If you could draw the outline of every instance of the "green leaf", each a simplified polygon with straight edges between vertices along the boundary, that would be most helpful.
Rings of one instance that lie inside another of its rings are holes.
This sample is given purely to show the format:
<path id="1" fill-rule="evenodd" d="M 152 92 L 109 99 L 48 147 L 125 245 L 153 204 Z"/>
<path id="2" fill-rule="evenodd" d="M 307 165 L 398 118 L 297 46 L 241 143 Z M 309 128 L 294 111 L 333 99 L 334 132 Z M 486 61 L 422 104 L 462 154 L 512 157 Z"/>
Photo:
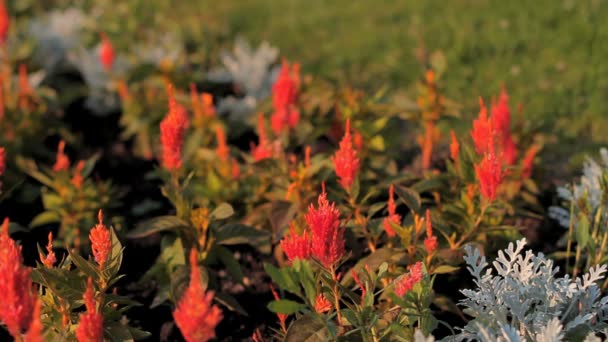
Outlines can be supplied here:
<path id="1" fill-rule="evenodd" d="M 76 253 L 68 249 L 69 256 L 72 261 L 78 268 L 81 271 L 88 277 L 92 277 L 95 280 L 100 278 L 100 276 L 97 268 L 97 264 L 90 261 L 86 260 Z"/>
<path id="2" fill-rule="evenodd" d="M 352 270 L 359 273 L 364 269 L 366 265 L 374 272 L 385 262 L 393 263 L 397 261 L 403 257 L 406 254 L 390 248 L 383 247 L 378 249 L 374 252 L 364 258 L 360 259 L 352 268 L 352 269 L 346 272 L 341 282 L 342 285 L 346 286 L 352 279 Z"/>
<path id="3" fill-rule="evenodd" d="M 260 241 L 269 237 L 269 233 L 264 231 L 259 230 L 253 227 L 241 224 L 230 223 L 232 224 L 227 224 L 217 229 L 215 237 L 217 243 L 225 245 L 248 244 L 254 246 L 258 245 Z"/>
<path id="4" fill-rule="evenodd" d="M 227 270 L 237 282 L 242 283 L 243 281 L 244 275 L 241 268 L 239 263 L 234 257 L 233 253 L 228 249 L 222 246 L 217 246 L 217 253 L 222 263 L 226 266 Z"/>
<path id="5" fill-rule="evenodd" d="M 316 342 L 327 341 L 329 337 L 329 333 L 323 321 L 311 315 L 304 315 L 291 324 L 286 334 L 284 341 L 287 342 Z"/>
<path id="6" fill-rule="evenodd" d="M 123 249 L 122 245 L 117 236 L 113 228 L 111 226 L 110 228 L 112 248 L 106 268 L 108 270 L 110 279 L 116 276 L 120 269 L 122 263 L 123 257 Z"/>
<path id="7" fill-rule="evenodd" d="M 286 314 L 293 314 L 298 312 L 307 306 L 305 305 L 291 300 L 283 299 L 275 300 L 269 303 L 267 306 L 269 310 L 275 313 Z"/>
<path id="8" fill-rule="evenodd" d="M 280 269 L 268 263 L 264 263 L 264 268 L 267 274 L 271 277 L 272 281 L 278 285 L 281 288 L 296 295 L 301 296 L 300 287 L 296 281 L 297 277 L 297 273 L 290 268 L 286 267 Z"/>
<path id="9" fill-rule="evenodd" d="M 421 207 L 422 202 L 419 193 L 412 189 L 398 185 L 394 187 L 396 193 L 401 199 L 411 210 L 415 212 L 419 212 Z"/>
<path id="10" fill-rule="evenodd" d="M 215 295 L 214 299 L 218 302 L 223 305 L 230 310 L 238 313 L 245 316 L 248 316 L 248 314 L 242 306 L 231 296 L 227 294 L 219 292 L 216 292 Z"/>
<path id="11" fill-rule="evenodd" d="M 575 230 L 576 234 L 576 238 L 578 243 L 583 246 L 587 246 L 590 236 L 590 224 L 589 220 L 586 215 L 582 214 L 579 215 L 579 220 L 578 225 Z"/>
<path id="12" fill-rule="evenodd" d="M 450 273 L 458 270 L 461 268 L 457 267 L 448 265 L 442 265 L 433 270 L 433 274 L 441 274 Z"/>
<path id="13" fill-rule="evenodd" d="M 41 226 L 52 223 L 57 223 L 61 221 L 61 217 L 60 216 L 57 212 L 53 211 L 45 211 L 35 216 L 32 220 L 29 225 L 29 226 L 33 228 Z"/>
<path id="14" fill-rule="evenodd" d="M 135 227 L 135 229 L 128 233 L 126 237 L 134 239 L 145 237 L 163 231 L 177 230 L 177 229 L 190 226 L 189 224 L 183 220 L 175 216 L 158 216 L 160 217 L 153 218 L 140 223 Z"/>
<path id="15" fill-rule="evenodd" d="M 210 215 L 212 219 L 220 220 L 225 219 L 230 217 L 234 214 L 234 210 L 232 206 L 230 204 L 226 203 L 220 203 Z"/>

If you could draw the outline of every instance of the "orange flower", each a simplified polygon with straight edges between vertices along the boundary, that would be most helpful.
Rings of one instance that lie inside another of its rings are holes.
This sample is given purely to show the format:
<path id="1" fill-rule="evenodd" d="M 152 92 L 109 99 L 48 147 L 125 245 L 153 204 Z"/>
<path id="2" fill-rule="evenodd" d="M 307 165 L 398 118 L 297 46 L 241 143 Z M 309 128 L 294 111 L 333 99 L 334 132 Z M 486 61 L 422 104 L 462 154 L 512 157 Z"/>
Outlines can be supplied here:
<path id="1" fill-rule="evenodd" d="M 95 261 L 99 264 L 99 268 L 103 269 L 107 261 L 110 254 L 112 248 L 111 235 L 109 230 L 103 223 L 103 214 L 101 208 L 98 213 L 98 217 L 99 223 L 92 228 L 90 232 L 89 237 L 93 254 Z"/>
<path id="2" fill-rule="evenodd" d="M 182 164 L 181 153 L 185 131 L 189 123 L 185 108 L 177 103 L 174 97 L 173 86 L 169 85 L 168 89 L 169 107 L 169 111 L 166 116 L 162 121 L 160 125 L 161 134 L 162 156 L 162 164 L 165 169 L 172 171 L 180 169 Z"/>
<path id="3" fill-rule="evenodd" d="M 31 322 L 34 309 L 35 296 L 32 290 L 32 282 L 30 276 L 31 270 L 23 265 L 23 261 L 21 253 L 21 248 L 10 238 L 8 230 L 9 222 L 8 218 L 4 220 L 0 232 L 0 321 L 5 324 L 10 334 L 14 337 L 20 336 L 22 331 L 28 328 Z"/>
<path id="4" fill-rule="evenodd" d="M 316 297 L 315 301 L 315 305 L 314 308 L 317 313 L 322 313 L 330 311 L 332 307 L 331 302 L 327 299 L 325 297 L 322 293 L 319 293 Z"/>
<path id="5" fill-rule="evenodd" d="M 392 183 L 389 188 L 389 196 L 387 204 L 388 210 L 388 216 L 383 221 L 383 225 L 384 229 L 389 237 L 392 237 L 396 235 L 395 231 L 392 227 L 391 222 L 400 226 L 401 222 L 401 216 L 396 213 L 396 205 L 394 199 L 394 186 Z"/>
<path id="6" fill-rule="evenodd" d="M 222 319 L 222 312 L 217 306 L 212 304 L 214 293 L 211 291 L 206 292 L 203 284 L 201 280 L 200 271 L 197 262 L 196 250 L 192 249 L 189 256 L 190 266 L 190 282 L 186 290 L 180 299 L 173 314 L 174 319 L 184 338 L 188 342 L 205 342 L 215 337 L 215 328 Z"/>
<path id="7" fill-rule="evenodd" d="M 327 194 L 324 190 L 318 197 L 318 206 L 316 209 L 313 204 L 310 204 L 308 212 L 304 217 L 312 233 L 312 241 L 311 254 L 323 265 L 328 268 L 332 267 L 335 263 L 341 259 L 345 252 L 344 247 L 345 243 L 344 238 L 344 227 L 340 227 L 340 213 L 333 202 L 331 205 L 327 199 Z"/>
<path id="8" fill-rule="evenodd" d="M 8 35 L 10 20 L 8 12 L 4 0 L 0 0 L 0 43 L 4 44 L 6 42 Z"/>
<path id="9" fill-rule="evenodd" d="M 496 133 L 499 146 L 498 146 L 501 153 L 501 157 L 507 165 L 512 165 L 515 163 L 517 154 L 517 147 L 514 141 L 510 130 L 511 120 L 510 111 L 508 103 L 508 95 L 505 88 L 503 87 L 497 104 L 492 106 L 491 112 L 492 114 L 492 125 Z"/>
<path id="10" fill-rule="evenodd" d="M 525 154 L 522 163 L 522 175 L 523 179 L 527 179 L 528 178 L 532 175 L 532 171 L 534 162 L 534 160 L 540 148 L 536 145 L 531 145 L 528 149 Z"/>
<path id="11" fill-rule="evenodd" d="M 18 95 L 19 99 L 19 104 L 20 108 L 26 108 L 28 105 L 28 97 L 33 95 L 33 91 L 29 83 L 27 69 L 26 65 L 22 63 L 19 66 L 19 91 Z"/>
<path id="12" fill-rule="evenodd" d="M 423 277 L 422 266 L 422 262 L 418 262 L 410 267 L 409 272 L 398 279 L 394 283 L 394 292 L 400 297 L 402 297 L 412 290 L 415 285 L 421 281 Z"/>
<path id="13" fill-rule="evenodd" d="M 481 155 L 487 153 L 494 152 L 494 129 L 492 123 L 489 119 L 487 115 L 487 110 L 484 104 L 483 99 L 479 98 L 480 106 L 480 110 L 478 118 L 473 122 L 473 129 L 471 133 L 477 153 Z"/>
<path id="14" fill-rule="evenodd" d="M 203 114 L 207 117 L 211 117 L 215 116 L 216 112 L 213 102 L 213 97 L 211 94 L 207 93 L 202 93 L 200 99 L 201 97 L 202 110 Z"/>
<path id="15" fill-rule="evenodd" d="M 453 130 L 450 130 L 451 141 L 450 146 L 450 155 L 451 159 L 455 162 L 457 162 L 459 155 L 460 150 L 460 146 L 456 136 Z"/>
<path id="16" fill-rule="evenodd" d="M 288 259 L 291 262 L 297 259 L 306 259 L 310 258 L 311 254 L 311 239 L 306 230 L 302 235 L 298 235 L 293 224 L 291 224 L 289 229 L 289 233 L 284 236 L 280 243 L 282 248 Z"/>
<path id="17" fill-rule="evenodd" d="M 239 179 L 240 177 L 240 167 L 238 161 L 235 159 L 231 159 L 231 174 L 233 179 Z"/>
<path id="18" fill-rule="evenodd" d="M 105 33 L 100 33 L 101 39 L 101 43 L 99 53 L 99 58 L 100 62 L 106 71 L 111 71 L 114 62 L 115 56 L 114 49 L 111 42 Z"/>
<path id="19" fill-rule="evenodd" d="M 71 182 L 77 189 L 81 189 L 82 186 L 84 181 L 84 178 L 82 174 L 83 171 L 85 166 L 85 162 L 81 159 L 76 166 Z"/>
<path id="20" fill-rule="evenodd" d="M 286 326 L 286 320 L 288 316 L 289 315 L 285 314 L 277 313 L 277 317 L 279 318 L 279 321 L 282 331 L 285 332 L 287 331 Z M 271 283 L 269 286 L 273 295 L 273 296 L 277 301 L 281 299 L 279 295 Z"/>
<path id="21" fill-rule="evenodd" d="M 41 313 L 41 301 L 37 297 L 34 305 L 34 309 L 31 322 L 27 332 L 24 339 L 25 342 L 44 342 L 45 340 L 43 333 L 44 328 L 40 319 Z"/>
<path id="22" fill-rule="evenodd" d="M 252 154 L 254 161 L 258 161 L 269 158 L 272 158 L 273 154 L 273 150 L 267 135 L 266 132 L 264 117 L 262 113 L 258 113 L 258 119 L 257 128 L 259 141 L 257 146 L 252 144 Z"/>
<path id="23" fill-rule="evenodd" d="M 70 165 L 70 161 L 68 157 L 64 152 L 65 147 L 66 143 L 62 140 L 61 139 L 58 146 L 58 150 L 56 156 L 56 161 L 53 167 L 53 171 L 58 172 L 63 171 L 68 169 Z"/>
<path id="24" fill-rule="evenodd" d="M 222 161 L 227 162 L 229 158 L 229 149 L 226 142 L 226 137 L 223 129 L 219 124 L 215 129 L 217 143 L 216 154 Z"/>
<path id="25" fill-rule="evenodd" d="M 336 175 L 339 177 L 339 182 L 345 190 L 349 191 L 354 181 L 359 169 L 359 160 L 357 156 L 357 152 L 353 149 L 353 144 L 350 129 L 350 119 L 347 119 L 346 124 L 345 133 L 339 145 L 339 149 L 332 158 L 335 168 Z"/>
<path id="26" fill-rule="evenodd" d="M 76 337 L 79 342 L 103 342 L 103 315 L 97 310 L 95 298 L 95 291 L 92 278 L 89 276 L 87 283 L 87 287 L 84 293 L 83 297 L 86 309 L 86 312 L 80 314 L 80 320 L 76 332 Z"/>
<path id="27" fill-rule="evenodd" d="M 493 201 L 496 197 L 497 188 L 502 181 L 503 175 L 501 165 L 495 155 L 490 153 L 483 156 L 479 164 L 475 165 L 475 169 L 479 183 L 481 195 L 489 201 Z"/>
<path id="28" fill-rule="evenodd" d="M 436 236 L 433 236 L 432 225 L 430 213 L 430 209 L 426 209 L 426 237 L 424 241 L 424 245 L 426 250 L 428 254 L 432 254 L 437 248 L 438 247 L 437 238 Z"/>
<path id="29" fill-rule="evenodd" d="M 422 150 L 422 166 L 423 170 L 428 170 L 431 166 L 432 158 L 432 154 L 433 148 L 435 144 L 439 139 L 439 131 L 433 121 L 425 121 L 425 131 L 423 136 L 419 137 L 419 144 Z"/>
<path id="30" fill-rule="evenodd" d="M 45 257 L 41 252 L 40 255 L 39 254 L 42 263 L 48 268 L 52 268 L 57 260 L 55 254 L 53 250 L 53 237 L 52 232 L 49 232 L 48 237 L 48 243 L 46 247 L 47 251 L 47 255 Z"/>

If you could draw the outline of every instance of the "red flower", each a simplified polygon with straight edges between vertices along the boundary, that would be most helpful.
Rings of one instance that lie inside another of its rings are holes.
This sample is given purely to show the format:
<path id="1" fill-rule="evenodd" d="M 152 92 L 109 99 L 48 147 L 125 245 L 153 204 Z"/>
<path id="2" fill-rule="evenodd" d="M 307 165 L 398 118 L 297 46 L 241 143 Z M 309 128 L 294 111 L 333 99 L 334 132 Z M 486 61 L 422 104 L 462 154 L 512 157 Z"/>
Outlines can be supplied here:
<path id="1" fill-rule="evenodd" d="M 43 330 L 44 328 L 40 319 L 41 313 L 41 301 L 37 297 L 34 305 L 34 309 L 31 322 L 27 332 L 24 339 L 25 342 L 43 342 L 46 340 L 43 336 Z"/>
<path id="2" fill-rule="evenodd" d="M 458 159 L 460 150 L 460 146 L 456 136 L 453 130 L 450 130 L 451 141 L 450 146 L 450 156 L 451 158 L 455 163 Z"/>
<path id="3" fill-rule="evenodd" d="M 40 255 L 39 254 L 42 263 L 48 268 L 52 268 L 57 260 L 55 254 L 53 250 L 53 237 L 52 232 L 49 232 L 48 237 L 48 243 L 46 247 L 47 251 L 47 255 L 45 257 L 41 252 Z"/>
<path id="4" fill-rule="evenodd" d="M 339 177 L 339 182 L 345 190 L 349 191 L 350 188 L 354 181 L 359 169 L 359 160 L 357 156 L 357 152 L 353 149 L 353 144 L 350 129 L 350 118 L 346 122 L 346 126 L 344 135 L 339 145 L 339 149 L 332 158 L 335 168 L 336 175 Z"/>
<path id="5" fill-rule="evenodd" d="M 393 237 L 396 233 L 392 227 L 391 222 L 395 224 L 400 225 L 401 221 L 401 216 L 396 213 L 396 205 L 394 199 L 394 186 L 392 183 L 389 188 L 389 196 L 387 204 L 388 210 L 388 217 L 384 219 L 383 223 L 384 229 L 389 237 Z"/>
<path id="6" fill-rule="evenodd" d="M 278 77 L 272 88 L 273 96 L 273 103 L 274 111 L 271 117 L 271 127 L 274 133 L 278 135 L 282 133 L 287 128 L 295 128 L 299 121 L 300 116 L 299 112 L 295 107 L 299 89 L 299 64 L 289 65 L 288 61 L 283 61 L 282 67 Z"/>
<path id="7" fill-rule="evenodd" d="M 361 301 L 361 305 L 363 305 L 366 294 L 366 288 L 360 279 L 360 278 L 357 273 L 353 270 L 352 269 L 351 272 L 353 279 L 361 291 L 361 297 L 360 295 Z M 366 267 L 368 267 L 367 265 L 366 263 Z"/>
<path id="8" fill-rule="evenodd" d="M 272 158 L 273 154 L 272 147 L 268 139 L 265 126 L 264 117 L 261 112 L 258 116 L 258 121 L 257 128 L 259 140 L 257 146 L 252 144 L 252 154 L 254 161 L 258 161 L 269 158 Z"/>
<path id="9" fill-rule="evenodd" d="M 86 309 L 86 312 L 80 314 L 80 320 L 76 332 L 76 337 L 79 342 L 103 342 L 103 315 L 97 310 L 95 298 L 95 291 L 92 278 L 89 276 L 87 283 L 87 287 L 84 293 L 83 297 Z"/>
<path id="10" fill-rule="evenodd" d="M 166 116 L 162 121 L 160 125 L 161 134 L 162 156 L 162 164 L 164 168 L 170 171 L 181 169 L 181 153 L 185 131 L 189 123 L 185 108 L 177 103 L 174 97 L 173 90 L 173 86 L 169 85 L 168 89 L 169 105 L 169 111 Z"/>
<path id="11" fill-rule="evenodd" d="M 285 314 L 277 313 L 277 317 L 279 318 L 279 321 L 282 331 L 285 332 L 287 331 L 286 326 L 286 320 L 288 316 L 289 315 Z M 269 286 L 273 295 L 273 296 L 277 301 L 281 299 L 280 297 L 272 285 L 273 284 L 269 284 Z"/>
<path id="12" fill-rule="evenodd" d="M 480 97 L 480 110 L 479 114 L 478 119 L 474 120 L 473 125 L 473 129 L 471 133 L 477 153 L 481 155 L 487 153 L 494 152 L 494 129 L 492 123 L 489 119 L 487 115 L 487 110 L 484 104 L 482 99 Z"/>
<path id="13" fill-rule="evenodd" d="M 423 277 L 422 266 L 422 262 L 418 262 L 410 267 L 409 272 L 398 279 L 394 283 L 394 292 L 400 297 L 402 297 L 412 290 L 415 285 L 421 281 Z"/>
<path id="14" fill-rule="evenodd" d="M 58 172 L 63 171 L 68 169 L 70 165 L 70 161 L 68 157 L 64 152 L 65 147 L 66 143 L 62 140 L 61 139 L 58 146 L 58 150 L 56 156 L 56 162 L 53 167 L 53 171 Z"/>
<path id="15" fill-rule="evenodd" d="M 318 206 L 316 209 L 313 204 L 310 204 L 308 212 L 304 217 L 312 233 L 312 241 L 311 254 L 322 264 L 328 268 L 332 266 L 341 259 L 345 252 L 344 247 L 345 242 L 343 236 L 344 232 L 344 228 L 340 226 L 340 213 L 333 203 L 329 203 L 326 192 L 322 192 L 318 198 Z"/>
<path id="16" fill-rule="evenodd" d="M 531 176 L 535 157 L 539 150 L 539 148 L 537 145 L 533 145 L 528 148 L 528 149 L 525 154 L 522 163 L 522 176 L 525 180 Z"/>
<path id="17" fill-rule="evenodd" d="M 515 162 L 517 154 L 517 149 L 510 130 L 511 119 L 507 92 L 503 86 L 498 104 L 492 106 L 491 112 L 492 114 L 492 125 L 496 133 L 500 151 L 501 151 L 502 157 L 507 165 L 513 165 Z"/>
<path id="18" fill-rule="evenodd" d="M 9 30 L 10 20 L 8 12 L 4 0 L 0 0 L 0 43 L 5 43 L 7 39 Z"/>
<path id="19" fill-rule="evenodd" d="M 98 213 L 98 217 L 99 223 L 92 228 L 90 232 L 89 237 L 93 254 L 95 260 L 99 265 L 100 269 L 103 269 L 107 261 L 110 254 L 112 248 L 111 235 L 109 230 L 103 223 L 103 216 L 101 208 Z"/>
<path id="20" fill-rule="evenodd" d="M 280 243 L 283 250 L 287 257 L 290 262 L 292 262 L 297 259 L 306 259 L 310 258 L 311 254 L 311 239 L 307 232 L 305 232 L 301 235 L 297 234 L 293 225 L 290 225 L 289 233 L 283 237 Z"/>
<path id="21" fill-rule="evenodd" d="M 497 188 L 501 184 L 503 175 L 501 165 L 494 154 L 489 153 L 485 155 L 479 164 L 475 165 L 475 169 L 479 183 L 481 195 L 489 201 L 493 201 L 496 197 Z"/>
<path id="22" fill-rule="evenodd" d="M 222 127 L 218 125 L 215 130 L 217 143 L 216 154 L 223 162 L 227 162 L 229 158 L 229 149 L 226 142 L 226 137 L 224 131 Z"/>
<path id="23" fill-rule="evenodd" d="M 101 42 L 99 52 L 99 56 L 100 62 L 106 71 L 111 71 L 114 62 L 115 56 L 114 50 L 111 42 L 105 33 L 102 32 L 100 35 L 101 37 Z"/>
<path id="24" fill-rule="evenodd" d="M 240 178 L 240 167 L 238 161 L 234 159 L 231 159 L 231 174 L 233 179 L 237 179 Z"/>
<path id="25" fill-rule="evenodd" d="M 80 161 L 79 161 L 75 169 L 71 182 L 77 189 L 81 189 L 82 186 L 84 181 L 84 178 L 82 174 L 83 171 L 85 166 L 85 162 L 82 160 Z"/>
<path id="26" fill-rule="evenodd" d="M 5 149 L 4 147 L 0 147 L 0 176 L 2 176 L 6 170 L 6 154 Z"/>
<path id="27" fill-rule="evenodd" d="M 31 270 L 23 265 L 22 261 L 21 248 L 10 238 L 8 230 L 9 220 L 5 219 L 0 231 L 0 321 L 5 324 L 10 334 L 14 337 L 20 336 L 22 331 L 28 328 L 31 322 L 34 308 L 35 298 L 32 288 L 32 282 L 30 276 Z"/>
<path id="28" fill-rule="evenodd" d="M 200 271 L 197 262 L 196 250 L 192 249 L 190 253 L 190 282 L 188 287 L 179 301 L 173 314 L 174 319 L 184 338 L 188 342 L 205 342 L 215 337 L 215 328 L 222 319 L 222 312 L 217 306 L 212 304 L 214 293 L 211 291 L 206 292 L 203 284 L 201 281 Z"/>
<path id="29" fill-rule="evenodd" d="M 315 305 L 314 308 L 317 313 L 322 313 L 330 311 L 332 307 L 331 302 L 327 299 L 325 297 L 322 293 L 319 293 L 316 297 L 315 301 Z"/>
<path id="30" fill-rule="evenodd" d="M 426 209 L 426 236 L 427 236 L 424 241 L 425 248 L 428 254 L 432 254 L 437 248 L 438 247 L 437 238 L 436 236 L 433 236 L 432 225 L 430 213 L 430 209 Z"/>

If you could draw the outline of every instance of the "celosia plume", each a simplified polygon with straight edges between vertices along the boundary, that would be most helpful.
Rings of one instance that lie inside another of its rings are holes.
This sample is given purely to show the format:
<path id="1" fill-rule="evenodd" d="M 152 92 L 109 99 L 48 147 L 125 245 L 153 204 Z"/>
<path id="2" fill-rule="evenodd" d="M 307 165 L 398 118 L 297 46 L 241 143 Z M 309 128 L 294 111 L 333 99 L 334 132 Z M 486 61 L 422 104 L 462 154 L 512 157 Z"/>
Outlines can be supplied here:
<path id="1" fill-rule="evenodd" d="M 103 269 L 105 265 L 108 260 L 112 247 L 111 236 L 109 229 L 103 224 L 103 214 L 101 208 L 98 213 L 98 219 L 99 223 L 92 228 L 90 232 L 89 237 L 91 243 L 91 247 L 92 251 L 95 261 L 99 264 L 99 268 Z"/>
<path id="2" fill-rule="evenodd" d="M 354 181 L 359 169 L 359 160 L 357 153 L 354 149 L 350 129 L 350 119 L 347 119 L 345 131 L 344 135 L 339 145 L 339 149 L 332 158 L 334 165 L 336 174 L 339 178 L 339 182 L 345 190 L 350 191 L 350 188 Z"/>
<path id="3" fill-rule="evenodd" d="M 480 106 L 480 110 L 479 115 L 477 119 L 473 121 L 473 129 L 471 133 L 477 153 L 481 155 L 488 153 L 492 153 L 495 151 L 494 130 L 492 123 L 489 119 L 487 114 L 487 110 L 483 101 L 483 99 L 479 98 Z"/>
<path id="4" fill-rule="evenodd" d="M 258 145 L 252 145 L 252 154 L 254 161 L 258 161 L 269 158 L 272 158 L 273 152 L 271 144 L 266 133 L 265 123 L 263 114 L 259 112 L 258 117 L 257 129 L 258 137 Z"/>
<path id="5" fill-rule="evenodd" d="M 9 226 L 9 221 L 7 217 L 4 221 L 0 230 L 0 322 L 5 324 L 10 334 L 14 337 L 21 336 L 21 332 L 30 326 L 34 309 L 35 297 L 32 287 L 32 281 L 30 277 L 31 270 L 23 265 L 23 261 L 21 253 L 21 248 L 10 238 L 8 230 Z"/>
<path id="6" fill-rule="evenodd" d="M 225 133 L 222 127 L 218 125 L 215 129 L 217 145 L 216 150 L 216 154 L 223 162 L 227 162 L 230 156 L 230 154 L 228 146 L 227 146 Z"/>
<path id="7" fill-rule="evenodd" d="M 482 159 L 479 164 L 475 165 L 475 169 L 479 183 L 481 195 L 487 200 L 492 201 L 496 198 L 497 190 L 498 187 L 502 181 L 503 175 L 501 164 L 495 154 L 487 153 Z"/>
<path id="8" fill-rule="evenodd" d="M 53 250 L 53 237 L 52 232 L 49 232 L 48 237 L 48 243 L 46 247 L 47 253 L 45 257 L 41 252 L 40 255 L 39 254 L 42 263 L 48 268 L 52 268 L 57 260 L 55 254 Z"/>
<path id="9" fill-rule="evenodd" d="M 231 174 L 233 179 L 235 179 L 235 180 L 240 178 L 240 166 L 237 160 L 233 159 L 231 159 Z"/>
<path id="10" fill-rule="evenodd" d="M 533 167 L 534 163 L 534 160 L 540 148 L 536 145 L 531 145 L 527 150 L 522 161 L 522 178 L 526 179 L 530 177 L 532 174 Z"/>
<path id="11" fill-rule="evenodd" d="M 331 302 L 321 293 L 320 293 L 316 296 L 315 300 L 315 304 L 314 308 L 317 313 L 322 313 L 327 312 L 331 310 L 332 306 Z"/>
<path id="12" fill-rule="evenodd" d="M 83 296 L 86 309 L 86 312 L 80 314 L 80 318 L 78 326 L 76 330 L 76 337 L 79 342 L 103 342 L 103 315 L 98 311 L 95 298 L 95 291 L 93 283 L 93 279 L 89 277 L 87 282 L 87 286 Z"/>
<path id="13" fill-rule="evenodd" d="M 4 44 L 7 40 L 10 23 L 10 20 L 8 12 L 6 7 L 5 0 L 0 0 L 0 43 Z"/>
<path id="14" fill-rule="evenodd" d="M 271 127 L 274 133 L 278 135 L 288 128 L 295 128 L 299 122 L 300 114 L 296 107 L 296 103 L 299 89 L 299 64 L 289 65 L 288 61 L 283 61 L 282 67 L 278 77 L 272 88 L 274 113 L 271 116 Z"/>
<path id="15" fill-rule="evenodd" d="M 491 118 L 493 127 L 497 137 L 498 148 L 499 154 L 507 165 L 512 165 L 515 163 L 517 154 L 517 147 L 513 139 L 510 128 L 511 122 L 511 117 L 508 102 L 508 95 L 505 88 L 503 87 L 497 104 L 493 105 L 491 110 L 492 116 Z"/>
<path id="16" fill-rule="evenodd" d="M 306 259 L 310 258 L 311 254 L 311 238 L 306 231 L 299 235 L 297 233 L 293 224 L 291 224 L 289 230 L 288 234 L 284 236 L 280 243 L 283 251 L 286 255 L 289 261 L 292 262 L 297 259 Z"/>
<path id="17" fill-rule="evenodd" d="M 430 211 L 428 208 L 426 211 L 426 237 L 424 241 L 424 245 L 426 250 L 428 254 L 432 254 L 437 248 L 438 246 L 437 237 L 433 235 L 432 225 Z"/>
<path id="18" fill-rule="evenodd" d="M 341 259 L 345 252 L 344 247 L 345 243 L 344 238 L 344 227 L 340 227 L 340 213 L 333 202 L 331 205 L 327 199 L 327 194 L 324 190 L 318 197 L 318 206 L 316 209 L 313 204 L 310 204 L 307 215 L 305 215 L 305 219 L 312 233 L 312 240 L 311 255 L 327 268 L 333 267 L 332 266 Z"/>
<path id="19" fill-rule="evenodd" d="M 277 313 L 277 317 L 278 317 L 281 328 L 283 332 L 286 332 L 287 331 L 286 326 L 286 320 L 288 316 L 289 315 L 285 314 Z M 272 284 L 269 284 L 269 286 L 273 295 L 273 296 L 277 301 L 281 299 L 279 295 Z"/>
<path id="20" fill-rule="evenodd" d="M 115 56 L 114 49 L 111 42 L 105 33 L 102 32 L 100 35 L 101 37 L 101 42 L 99 50 L 99 58 L 100 62 L 106 71 L 111 71 L 112 67 L 114 63 Z"/>
<path id="21" fill-rule="evenodd" d="M 188 118 L 184 107 L 178 104 L 174 97 L 173 86 L 169 85 L 168 89 L 169 107 L 169 111 L 166 116 L 162 121 L 160 125 L 161 134 L 162 156 L 162 164 L 164 168 L 170 171 L 174 171 L 180 169 L 182 164 L 181 155 L 183 142 L 185 131 L 189 124 Z"/>
<path id="22" fill-rule="evenodd" d="M 41 300 L 38 298 L 35 299 L 34 309 L 31 322 L 24 339 L 24 342 L 45 342 L 46 340 L 43 335 L 44 326 L 41 321 Z"/>
<path id="23" fill-rule="evenodd" d="M 80 160 L 76 166 L 73 177 L 72 176 L 71 182 L 77 189 L 81 189 L 82 186 L 84 181 L 83 172 L 85 165 L 85 161 L 81 160 Z"/>
<path id="24" fill-rule="evenodd" d="M 66 143 L 62 140 L 61 139 L 58 146 L 58 150 L 56 156 L 56 161 L 53 167 L 53 171 L 58 172 L 63 171 L 68 169 L 70 165 L 70 161 L 68 157 L 64 152 L 65 147 Z"/>
<path id="25" fill-rule="evenodd" d="M 385 231 L 390 238 L 396 235 L 396 234 L 392 226 L 391 222 L 397 225 L 401 225 L 401 216 L 396 213 L 396 205 L 394 199 L 394 186 L 392 183 L 389 188 L 389 197 L 387 203 L 388 212 L 388 216 L 383 220 L 383 226 Z"/>
<path id="26" fill-rule="evenodd" d="M 415 285 L 421 281 L 423 277 L 422 266 L 422 262 L 418 262 L 410 267 L 409 272 L 398 279 L 394 283 L 394 291 L 397 296 L 402 297 L 412 290 Z"/>
<path id="27" fill-rule="evenodd" d="M 458 141 L 454 131 L 450 130 L 451 141 L 450 146 L 450 158 L 455 162 L 457 162 L 459 155 L 460 149 L 460 145 Z"/>
<path id="28" fill-rule="evenodd" d="M 207 117 L 211 117 L 215 116 L 216 112 L 215 107 L 213 101 L 213 97 L 211 94 L 207 93 L 202 93 L 200 97 L 201 99 L 201 107 L 203 115 Z"/>
<path id="29" fill-rule="evenodd" d="M 432 160 L 432 156 L 433 148 L 435 144 L 439 139 L 439 131 L 434 122 L 429 120 L 425 122 L 425 131 L 423 136 L 419 137 L 418 141 L 422 151 L 422 169 L 426 170 L 430 169 Z"/>
<path id="30" fill-rule="evenodd" d="M 203 284 L 201 280 L 200 272 L 197 261 L 196 250 L 192 249 L 189 256 L 190 264 L 190 282 L 186 290 L 180 299 L 173 314 L 174 319 L 184 338 L 188 342 L 205 342 L 211 339 L 215 338 L 215 328 L 222 319 L 222 312 L 217 306 L 212 304 L 214 293 L 211 291 L 206 292 Z"/>

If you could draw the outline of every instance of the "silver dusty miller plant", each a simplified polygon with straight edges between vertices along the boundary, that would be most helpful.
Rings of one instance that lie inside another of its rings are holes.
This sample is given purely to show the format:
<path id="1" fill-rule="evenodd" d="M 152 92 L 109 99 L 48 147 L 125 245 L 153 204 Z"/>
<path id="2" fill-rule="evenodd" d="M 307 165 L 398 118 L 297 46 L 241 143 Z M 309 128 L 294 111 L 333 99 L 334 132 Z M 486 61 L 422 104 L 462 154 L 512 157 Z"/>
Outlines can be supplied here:
<path id="1" fill-rule="evenodd" d="M 566 187 L 558 187 L 557 192 L 558 196 L 563 200 L 574 205 L 574 217 L 582 209 L 590 214 L 590 216 L 594 215 L 597 211 L 606 201 L 608 189 L 603 179 L 608 178 L 608 150 L 603 147 L 600 151 L 600 163 L 591 158 L 587 158 L 583 167 L 583 173 L 578 184 L 574 184 Z M 549 207 L 549 216 L 559 222 L 564 227 L 568 228 L 570 223 L 570 214 L 569 210 L 557 206 Z M 603 219 L 608 219 L 608 210 L 603 210 Z"/>
<path id="2" fill-rule="evenodd" d="M 467 246 L 465 260 L 477 286 L 476 290 L 467 289 L 461 292 L 467 297 L 460 302 L 465 308 L 464 312 L 474 317 L 458 334 L 444 339 L 444 341 L 467 341 L 471 340 L 490 341 L 581 341 L 586 338 L 590 341 L 595 341 L 594 333 L 601 331 L 606 327 L 608 304 L 608 297 L 601 297 L 601 290 L 595 283 L 602 279 L 606 269 L 605 265 L 594 267 L 581 277 L 572 279 L 568 276 L 556 277 L 559 268 L 553 266 L 553 261 L 541 254 L 535 255 L 529 250 L 524 252 L 525 238 L 510 244 L 507 249 L 500 251 L 492 269 L 477 249 Z"/>

